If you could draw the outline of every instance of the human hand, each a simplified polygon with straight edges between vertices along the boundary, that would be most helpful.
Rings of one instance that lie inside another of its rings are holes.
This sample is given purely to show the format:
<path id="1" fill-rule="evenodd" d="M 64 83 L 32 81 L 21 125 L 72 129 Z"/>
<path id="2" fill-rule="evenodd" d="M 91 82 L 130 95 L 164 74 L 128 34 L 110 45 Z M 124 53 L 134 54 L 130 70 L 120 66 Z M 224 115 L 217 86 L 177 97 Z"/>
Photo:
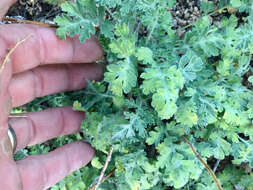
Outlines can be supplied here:
<path id="1" fill-rule="evenodd" d="M 81 122 L 84 117 L 83 113 L 72 111 L 72 107 L 55 108 L 44 111 L 29 113 L 23 118 L 16 118 L 8 119 L 11 108 L 22 105 L 38 97 L 63 91 L 82 89 L 85 85 L 84 79 L 97 80 L 101 78 L 102 74 L 102 68 L 96 65 L 90 63 L 98 59 L 104 53 L 95 39 L 87 40 L 84 44 L 80 44 L 77 38 L 62 41 L 57 38 L 53 29 L 40 27 L 29 25 L 0 25 L 0 63 L 1 65 L 9 50 L 14 47 L 17 42 L 29 35 L 33 35 L 19 46 L 11 55 L 3 70 L 0 74 L 0 187 L 4 190 L 39 190 L 46 189 L 59 181 L 68 174 L 85 165 L 93 158 L 94 151 L 89 145 L 82 142 L 75 142 L 59 148 L 47 154 L 30 156 L 22 160 L 14 162 L 10 141 L 7 135 L 9 121 L 17 136 L 17 150 L 21 149 L 28 145 L 33 145 L 55 137 L 72 133 L 79 131 Z M 0 0 L 0 18 L 4 15 L 8 8 L 15 0 Z M 84 63 L 82 64 L 68 64 L 70 63 Z"/>

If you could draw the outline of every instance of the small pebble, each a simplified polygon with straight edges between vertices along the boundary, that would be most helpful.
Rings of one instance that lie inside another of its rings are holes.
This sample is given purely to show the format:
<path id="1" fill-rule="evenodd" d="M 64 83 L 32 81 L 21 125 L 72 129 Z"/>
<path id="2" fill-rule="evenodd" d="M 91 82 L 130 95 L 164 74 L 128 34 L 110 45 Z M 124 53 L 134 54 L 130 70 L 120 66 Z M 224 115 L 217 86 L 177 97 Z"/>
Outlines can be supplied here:
<path id="1" fill-rule="evenodd" d="M 199 16 L 199 13 L 195 12 L 193 12 L 194 17 L 195 16 Z"/>
<path id="2" fill-rule="evenodd" d="M 186 25 L 186 21 L 181 19 L 178 19 L 178 24 L 181 26 L 185 26 Z"/>
<path id="3" fill-rule="evenodd" d="M 191 15 L 187 12 L 184 16 L 185 19 L 188 19 L 190 16 Z"/>
<path id="4" fill-rule="evenodd" d="M 173 18 L 173 23 L 172 27 L 177 31 L 177 35 L 181 38 L 188 29 L 181 29 L 181 28 L 194 22 L 200 17 L 202 12 L 200 11 L 199 4 L 200 6 L 199 2 L 202 0 L 177 0 L 174 6 L 171 10 L 170 12 L 174 19 Z M 214 22 L 212 21 L 210 20 L 210 22 Z"/>
<path id="5" fill-rule="evenodd" d="M 180 37 L 178 38 L 182 38 L 185 32 L 185 31 L 179 29 L 179 30 L 176 31 L 178 36 Z"/>
<path id="6" fill-rule="evenodd" d="M 178 24 L 177 25 L 177 20 L 175 18 L 173 21 L 173 26 L 177 26 Z"/>
<path id="7" fill-rule="evenodd" d="M 173 11 L 171 11 L 172 16 L 175 17 L 176 15 L 177 14 Z"/>
<path id="8" fill-rule="evenodd" d="M 182 4 L 184 3 L 183 0 L 178 0 L 179 3 Z M 177 2 L 177 4 L 178 4 L 178 3 Z"/>

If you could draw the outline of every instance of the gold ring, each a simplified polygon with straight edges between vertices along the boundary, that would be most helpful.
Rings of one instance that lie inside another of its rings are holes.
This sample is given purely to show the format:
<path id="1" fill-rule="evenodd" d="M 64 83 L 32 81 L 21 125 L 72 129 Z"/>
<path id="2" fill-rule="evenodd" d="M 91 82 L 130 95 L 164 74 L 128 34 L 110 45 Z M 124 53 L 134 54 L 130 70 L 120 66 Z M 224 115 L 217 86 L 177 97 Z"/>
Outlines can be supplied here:
<path id="1" fill-rule="evenodd" d="M 8 134 L 12 147 L 13 153 L 15 153 L 17 146 L 17 138 L 15 132 L 11 126 L 12 125 L 8 124 L 9 125 Z"/>

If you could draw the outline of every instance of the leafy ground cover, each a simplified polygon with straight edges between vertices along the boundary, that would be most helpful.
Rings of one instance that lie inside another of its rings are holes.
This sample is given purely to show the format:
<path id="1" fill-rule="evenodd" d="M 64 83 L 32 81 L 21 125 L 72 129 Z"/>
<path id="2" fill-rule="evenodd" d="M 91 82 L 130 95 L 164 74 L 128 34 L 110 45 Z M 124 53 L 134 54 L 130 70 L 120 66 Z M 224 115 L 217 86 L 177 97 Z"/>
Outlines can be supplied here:
<path id="1" fill-rule="evenodd" d="M 82 124 L 82 133 L 66 137 L 58 138 L 41 145 L 27 148 L 16 155 L 17 160 L 28 154 L 44 153 L 66 143 L 83 138 L 97 148 L 96 156 L 88 167 L 83 168 L 69 176 L 50 189 L 95 189 L 98 182 L 101 190 L 123 189 L 142 190 L 147 189 L 154 190 L 175 189 L 190 190 L 240 189 L 249 190 L 253 189 L 253 121 L 252 61 L 253 47 L 253 3 L 249 0 L 192 1 L 186 0 L 173 1 L 169 0 L 77 0 L 63 2 L 57 1 L 61 6 L 62 13 L 53 20 L 60 26 L 55 33 L 64 40 L 67 36 L 72 37 L 78 33 L 81 42 L 93 35 L 97 35 L 106 52 L 103 62 L 106 66 L 103 82 L 88 81 L 88 86 L 84 91 L 70 92 L 38 99 L 27 105 L 14 111 L 32 111 L 49 107 L 73 104 L 75 110 L 86 111 L 86 119 Z M 105 180 L 98 180 L 102 173 Z"/>

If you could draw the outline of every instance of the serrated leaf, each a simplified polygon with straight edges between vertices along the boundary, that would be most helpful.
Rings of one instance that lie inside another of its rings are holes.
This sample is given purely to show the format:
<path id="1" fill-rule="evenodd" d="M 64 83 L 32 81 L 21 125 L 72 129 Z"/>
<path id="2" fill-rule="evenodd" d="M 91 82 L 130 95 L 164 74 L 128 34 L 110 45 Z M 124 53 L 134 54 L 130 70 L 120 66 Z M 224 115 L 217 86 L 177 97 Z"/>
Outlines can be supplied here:
<path id="1" fill-rule="evenodd" d="M 233 150 L 232 154 L 234 157 L 233 161 L 231 161 L 235 164 L 239 164 L 238 165 L 242 163 L 249 163 L 250 168 L 253 168 L 253 143 L 249 141 L 243 140 L 241 137 L 239 143 L 234 143 L 232 147 L 234 151 Z"/>
<path id="2" fill-rule="evenodd" d="M 99 169 L 103 168 L 103 166 L 99 160 L 99 159 L 100 158 L 96 157 L 94 158 L 93 158 L 91 162 L 92 166 L 98 169 Z"/>
<path id="3" fill-rule="evenodd" d="M 112 140 L 117 140 L 119 141 L 125 139 L 132 139 L 130 138 L 134 139 L 135 135 L 135 133 L 132 125 L 130 124 L 121 124 L 118 128 L 117 130 L 112 137 Z"/>
<path id="4" fill-rule="evenodd" d="M 232 67 L 233 63 L 232 64 L 231 60 L 223 59 L 225 60 L 220 61 L 218 67 L 217 65 L 217 69 L 218 73 L 222 75 L 223 76 L 229 76 L 230 74 L 230 68 Z"/>
<path id="5" fill-rule="evenodd" d="M 73 106 L 73 110 L 76 111 L 83 111 L 83 112 L 87 111 L 82 105 L 80 102 L 76 101 L 74 101 Z"/>
<path id="6" fill-rule="evenodd" d="M 109 21 L 105 20 L 107 21 L 102 22 L 100 26 L 101 35 L 102 33 L 105 37 L 110 38 L 112 39 L 114 36 L 113 31 L 114 27 L 114 23 L 110 21 Z"/>
<path id="7" fill-rule="evenodd" d="M 113 93 L 114 94 L 118 96 L 122 96 L 124 91 L 124 93 L 128 93 L 130 92 L 132 88 L 136 86 L 137 78 L 137 72 L 135 67 L 136 67 L 134 63 L 131 60 L 127 59 L 128 60 L 120 61 L 116 64 L 111 64 L 107 66 L 108 73 L 107 71 L 104 76 L 106 77 L 103 79 L 109 83 L 110 83 L 110 88 Z"/>
<path id="8" fill-rule="evenodd" d="M 233 7 L 240 7 L 242 4 L 241 0 L 231 0 L 230 2 Z"/>
<path id="9" fill-rule="evenodd" d="M 165 67 L 163 68 L 158 65 L 155 65 L 151 68 L 146 69 L 144 73 L 141 74 L 141 78 L 145 79 L 144 80 L 142 85 L 141 86 L 142 89 L 144 94 L 153 94 L 152 97 L 152 105 L 158 113 L 159 117 L 163 119 L 168 119 L 177 111 L 177 107 L 175 103 L 178 97 L 178 93 L 181 88 L 183 87 L 184 81 L 180 70 L 179 70 L 174 66 L 167 68 Z"/>
<path id="10" fill-rule="evenodd" d="M 95 25 L 97 25 L 99 21 L 95 18 L 97 13 L 96 12 L 96 6 L 93 2 L 92 0 L 83 1 L 81 0 L 76 0 L 75 3 L 71 2 L 66 2 L 61 5 L 62 10 L 65 12 L 62 16 L 57 16 L 54 20 L 59 26 L 60 27 L 56 30 L 56 34 L 62 39 L 66 39 L 66 36 L 73 37 L 75 36 L 73 35 L 79 35 L 79 38 L 81 42 L 83 42 L 90 37 L 91 34 L 95 34 Z"/>
<path id="11" fill-rule="evenodd" d="M 147 125 L 146 125 L 145 121 L 142 120 L 139 115 L 135 113 L 125 112 L 124 111 L 125 119 L 126 119 L 130 121 L 130 125 L 132 125 L 132 126 L 137 133 L 138 133 L 139 137 L 145 138 L 147 135 L 146 129 Z"/>
<path id="12" fill-rule="evenodd" d="M 196 106 L 193 101 L 188 101 L 180 104 L 182 105 L 180 106 L 179 106 L 178 110 L 175 115 L 177 122 L 181 123 L 182 126 L 186 126 L 191 127 L 194 125 L 196 125 L 198 121 L 198 117 L 196 113 L 197 109 Z"/>
<path id="13" fill-rule="evenodd" d="M 116 25 L 115 32 L 115 36 L 116 34 L 118 36 L 117 40 L 113 40 L 111 44 L 109 46 L 112 51 L 112 52 L 117 54 L 118 58 L 128 58 L 133 55 L 134 55 L 135 51 L 135 46 L 136 40 L 135 35 L 131 34 L 129 29 L 127 25 L 125 24 L 121 25 Z"/>
<path id="14" fill-rule="evenodd" d="M 198 57 L 195 55 L 193 55 L 191 51 L 189 51 L 183 56 L 182 56 L 179 62 L 179 68 L 182 70 L 183 74 L 184 77 L 187 82 L 195 80 L 197 76 L 197 73 L 201 71 L 204 67 L 204 65 L 200 57 Z"/>
<path id="15" fill-rule="evenodd" d="M 143 61 L 144 64 L 152 63 L 153 61 L 153 53 L 149 48 L 145 47 L 141 47 L 139 48 L 138 49 L 136 55 L 139 61 Z"/>
<path id="16" fill-rule="evenodd" d="M 165 168 L 165 174 L 163 178 L 164 182 L 169 185 L 173 185 L 176 188 L 180 188 L 184 186 L 189 180 L 190 178 L 197 179 L 198 179 L 203 169 L 203 167 L 187 144 L 183 143 L 176 145 L 174 143 L 172 147 L 171 141 L 167 138 L 166 138 L 163 143 L 159 144 L 157 148 L 159 152 L 160 155 L 158 157 L 157 166 L 161 168 Z"/>
<path id="17" fill-rule="evenodd" d="M 198 44 L 199 46 L 204 52 L 208 57 L 214 56 L 218 56 L 219 54 L 219 50 L 223 48 L 224 44 L 224 40 L 222 36 L 221 35 L 212 33 L 213 34 L 210 34 L 201 39 L 200 40 Z"/>
<path id="18" fill-rule="evenodd" d="M 120 140 L 124 139 L 127 137 L 131 137 L 135 136 L 135 134 L 131 125 L 129 125 L 129 122 L 119 115 L 113 115 L 111 114 L 107 116 L 102 115 L 101 113 L 93 112 L 86 112 L 86 117 L 82 124 L 81 128 L 82 130 L 85 134 L 86 140 L 92 144 L 92 146 L 101 151 L 105 153 L 108 153 L 108 149 L 113 143 L 117 144 Z"/>
<path id="19" fill-rule="evenodd" d="M 154 145 L 158 145 L 165 135 L 165 130 L 164 132 L 163 128 L 159 127 L 156 127 L 153 132 L 152 130 L 149 134 L 149 136 L 146 140 L 146 143 L 149 145 L 156 144 Z"/>
<path id="20" fill-rule="evenodd" d="M 226 155 L 227 157 L 230 153 L 232 149 L 231 144 L 224 139 L 222 138 L 215 132 L 216 133 L 212 133 L 210 138 L 212 138 L 206 142 L 201 142 L 197 144 L 197 148 L 203 157 L 209 158 L 209 157 L 213 156 L 218 159 L 222 159 L 221 160 L 225 158 Z"/>
<path id="21" fill-rule="evenodd" d="M 105 5 L 109 7 L 110 8 L 114 8 L 116 6 L 121 4 L 121 0 L 95 0 L 98 2 L 102 5 Z"/>

